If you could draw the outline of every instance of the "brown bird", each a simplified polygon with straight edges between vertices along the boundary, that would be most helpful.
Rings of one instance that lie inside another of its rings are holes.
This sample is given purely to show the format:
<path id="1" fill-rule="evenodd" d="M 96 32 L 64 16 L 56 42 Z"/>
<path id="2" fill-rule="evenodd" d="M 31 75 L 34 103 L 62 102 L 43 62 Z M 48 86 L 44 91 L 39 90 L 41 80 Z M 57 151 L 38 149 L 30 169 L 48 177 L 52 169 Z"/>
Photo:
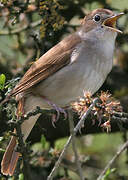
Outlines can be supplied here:
<path id="1" fill-rule="evenodd" d="M 33 110 L 38 106 L 45 109 L 52 109 L 53 107 L 59 112 L 64 112 L 63 108 L 69 106 L 71 102 L 76 101 L 78 97 L 83 96 L 83 91 L 89 91 L 92 95 L 99 89 L 105 80 L 109 72 L 111 71 L 113 62 L 113 55 L 115 44 L 115 40 L 118 32 L 122 32 L 116 28 L 116 20 L 124 13 L 115 14 L 111 11 L 106 9 L 96 9 L 86 16 L 83 20 L 81 26 L 78 31 L 67 37 L 60 42 L 43 55 L 38 61 L 34 62 L 30 68 L 25 74 L 18 84 L 12 91 L 8 98 L 15 95 L 18 102 L 17 116 L 22 113 L 25 114 Z M 16 143 L 16 137 L 13 136 L 7 148 L 2 160 L 1 167 L 1 172 L 5 175 L 13 175 L 19 155 L 19 153 L 15 151 Z M 39 116 L 40 115 L 36 115 L 31 117 L 27 120 L 22 123 L 21 128 L 23 135 L 24 142 L 26 140 L 31 131 Z"/>

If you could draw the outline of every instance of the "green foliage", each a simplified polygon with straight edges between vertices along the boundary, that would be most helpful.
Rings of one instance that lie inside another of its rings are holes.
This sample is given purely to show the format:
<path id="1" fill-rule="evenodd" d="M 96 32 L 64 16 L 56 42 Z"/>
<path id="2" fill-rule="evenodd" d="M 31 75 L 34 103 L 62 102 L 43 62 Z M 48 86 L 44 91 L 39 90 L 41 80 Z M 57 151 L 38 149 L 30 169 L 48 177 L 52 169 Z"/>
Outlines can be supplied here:
<path id="1" fill-rule="evenodd" d="M 115 172 L 116 169 L 114 168 L 112 169 L 108 169 L 103 178 L 101 179 L 103 180 L 107 180 L 111 173 Z"/>
<path id="2" fill-rule="evenodd" d="M 1 138 L 0 136 L 0 146 L 4 140 L 4 139 L 3 135 Z M 0 148 L 0 153 L 4 153 L 6 151 L 2 148 Z"/>
<path id="3" fill-rule="evenodd" d="M 9 0 L 0 0 L 1 4 L 5 4 L 3 5 L 7 4 L 8 1 L 9 3 Z"/>
<path id="4" fill-rule="evenodd" d="M 14 79 L 12 79 L 8 81 L 7 82 L 5 85 L 5 89 L 7 90 L 6 95 L 15 87 L 20 78 L 18 77 Z"/>
<path id="5" fill-rule="evenodd" d="M 44 135 L 41 136 L 41 142 L 43 150 L 46 146 L 46 142 L 47 144 L 46 139 Z"/>
<path id="6" fill-rule="evenodd" d="M 0 137 L 0 144 L 3 139 L 3 137 Z"/>
<path id="7" fill-rule="evenodd" d="M 8 180 L 15 180 L 15 178 L 13 177 L 9 177 Z"/>
<path id="8" fill-rule="evenodd" d="M 47 140 L 46 142 L 46 139 L 44 135 L 42 135 L 40 141 L 41 142 L 38 142 L 32 145 L 31 148 L 33 151 L 35 153 L 39 151 L 41 151 L 41 152 L 49 149 L 49 144 Z"/>
<path id="9" fill-rule="evenodd" d="M 128 94 L 128 88 L 124 87 L 123 86 L 120 90 L 116 90 L 114 93 L 114 96 L 117 98 L 122 97 Z"/>
<path id="10" fill-rule="evenodd" d="M 0 77 L 0 90 L 3 90 L 5 85 L 6 77 L 4 74 L 1 74 Z"/>
<path id="11" fill-rule="evenodd" d="M 19 179 L 17 180 L 24 180 L 24 176 L 22 172 L 20 175 L 19 173 Z"/>
<path id="12" fill-rule="evenodd" d="M 55 149 L 58 150 L 62 150 L 67 140 L 67 138 L 63 138 L 58 140 L 55 142 Z"/>

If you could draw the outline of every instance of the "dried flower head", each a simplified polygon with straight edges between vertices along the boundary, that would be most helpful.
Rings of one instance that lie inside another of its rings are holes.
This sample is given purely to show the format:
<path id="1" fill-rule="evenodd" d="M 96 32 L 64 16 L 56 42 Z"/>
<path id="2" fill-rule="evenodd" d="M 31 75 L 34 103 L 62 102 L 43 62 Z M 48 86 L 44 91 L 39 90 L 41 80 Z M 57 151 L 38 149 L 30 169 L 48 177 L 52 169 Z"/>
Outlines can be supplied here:
<path id="1" fill-rule="evenodd" d="M 113 113 L 116 112 L 122 112 L 122 106 L 121 106 L 119 101 L 115 100 L 111 95 L 110 93 L 106 92 L 101 92 L 101 95 L 99 97 L 101 101 L 101 107 L 103 107 L 104 111 L 104 116 L 107 116 L 115 114 Z"/>
<path id="2" fill-rule="evenodd" d="M 110 122 L 112 115 L 116 112 L 122 112 L 122 106 L 121 106 L 119 101 L 115 100 L 108 91 L 106 92 L 101 92 L 99 96 L 98 94 L 99 99 L 99 103 L 93 108 L 91 112 L 91 116 L 93 116 L 93 119 L 97 119 L 99 121 L 99 125 L 105 129 L 106 129 L 108 133 L 111 129 Z M 84 97 L 79 99 L 79 101 L 72 103 L 72 106 L 73 110 L 77 111 L 80 116 L 81 116 L 86 112 L 93 101 L 94 98 L 92 98 L 90 93 L 88 92 L 84 92 Z M 102 124 L 102 120 L 106 121 Z"/>
<path id="3" fill-rule="evenodd" d="M 85 113 L 92 102 L 93 99 L 91 97 L 91 93 L 89 92 L 84 92 L 84 97 L 80 98 L 79 101 L 73 102 L 71 105 L 73 109 L 73 110 L 77 111 L 80 116 L 83 116 L 81 115 Z"/>
<path id="4" fill-rule="evenodd" d="M 106 122 L 101 125 L 101 127 L 104 128 L 102 129 L 107 131 L 107 133 L 111 131 L 111 126 L 110 121 L 106 121 Z"/>

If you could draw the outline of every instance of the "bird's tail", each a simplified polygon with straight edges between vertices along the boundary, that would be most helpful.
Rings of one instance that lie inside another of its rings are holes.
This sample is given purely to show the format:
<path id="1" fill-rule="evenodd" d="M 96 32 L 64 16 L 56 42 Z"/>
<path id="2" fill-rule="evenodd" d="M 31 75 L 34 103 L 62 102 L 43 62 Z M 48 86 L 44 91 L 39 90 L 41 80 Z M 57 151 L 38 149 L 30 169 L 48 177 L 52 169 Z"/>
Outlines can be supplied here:
<path id="1" fill-rule="evenodd" d="M 8 175 L 12 176 L 16 167 L 16 166 L 20 153 L 15 151 L 16 143 L 16 138 L 14 135 L 11 139 L 9 144 L 4 154 L 1 164 L 1 170 L 2 174 L 7 175 Z"/>
<path id="2" fill-rule="evenodd" d="M 17 143 L 16 142 L 16 136 L 12 136 L 12 137 L 8 146 L 7 147 L 2 160 L 1 165 L 1 170 L 2 174 L 7 175 L 8 175 L 12 176 L 15 170 L 17 162 L 19 158 L 20 153 L 18 152 L 16 152 Z M 23 114 L 24 110 L 23 108 L 24 104 L 24 100 L 23 98 L 19 101 L 17 109 L 17 118 L 19 118 L 22 111 Z M 14 133 L 16 133 L 16 130 L 14 130 Z M 7 102 L 6 98 L 5 100 Z M 3 104 L 4 102 L 4 101 L 2 102 Z"/>
<path id="3" fill-rule="evenodd" d="M 16 147 L 17 145 L 16 140 L 16 136 L 13 136 L 4 154 L 1 164 L 1 173 L 5 175 L 9 175 L 12 176 L 15 170 L 18 159 L 20 155 L 20 153 L 18 152 L 16 152 Z M 21 99 L 18 104 L 17 116 L 21 115 L 21 114 L 25 113 L 25 114 L 35 109 L 38 105 L 40 106 L 39 102 L 34 96 L 30 96 L 25 99 Z M 35 116 L 31 116 L 29 119 L 24 121 L 21 126 L 21 130 L 23 135 L 23 140 L 25 141 L 30 133 L 37 120 L 39 116 L 39 114 Z"/>

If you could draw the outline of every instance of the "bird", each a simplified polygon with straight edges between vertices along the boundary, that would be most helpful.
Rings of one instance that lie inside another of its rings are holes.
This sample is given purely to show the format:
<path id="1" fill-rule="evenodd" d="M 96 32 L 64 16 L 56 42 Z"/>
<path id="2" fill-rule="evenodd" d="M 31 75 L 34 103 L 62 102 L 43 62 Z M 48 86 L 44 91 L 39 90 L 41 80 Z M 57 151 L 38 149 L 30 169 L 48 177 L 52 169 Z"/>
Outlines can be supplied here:
<path id="1" fill-rule="evenodd" d="M 51 109 L 55 108 L 59 114 L 60 112 L 64 113 L 65 107 L 69 107 L 71 103 L 78 100 L 78 98 L 83 96 L 83 92 L 89 92 L 93 95 L 101 87 L 112 68 L 113 62 L 113 55 L 115 47 L 115 41 L 118 33 L 122 33 L 123 32 L 116 28 L 116 23 L 117 19 L 121 17 L 125 13 L 115 13 L 108 9 L 104 9 L 96 9 L 91 12 L 85 16 L 78 30 L 75 32 L 69 35 L 62 40 L 56 45 L 49 50 L 36 61 L 35 61 L 24 75 L 16 86 L 7 97 L 7 101 L 12 97 L 14 97 L 18 103 L 17 112 L 17 119 L 19 116 L 19 114 L 26 114 L 34 109 L 38 106 L 44 109 Z M 16 151 L 17 142 L 16 141 L 16 137 L 12 135 L 10 142 L 5 151 L 1 164 L 1 170 L 2 174 L 11 176 L 14 174 L 16 166 L 20 153 Z M 35 116 L 32 116 L 21 124 L 21 129 L 23 136 L 23 140 L 25 141 L 29 135 L 39 116 L 39 114 Z"/>

